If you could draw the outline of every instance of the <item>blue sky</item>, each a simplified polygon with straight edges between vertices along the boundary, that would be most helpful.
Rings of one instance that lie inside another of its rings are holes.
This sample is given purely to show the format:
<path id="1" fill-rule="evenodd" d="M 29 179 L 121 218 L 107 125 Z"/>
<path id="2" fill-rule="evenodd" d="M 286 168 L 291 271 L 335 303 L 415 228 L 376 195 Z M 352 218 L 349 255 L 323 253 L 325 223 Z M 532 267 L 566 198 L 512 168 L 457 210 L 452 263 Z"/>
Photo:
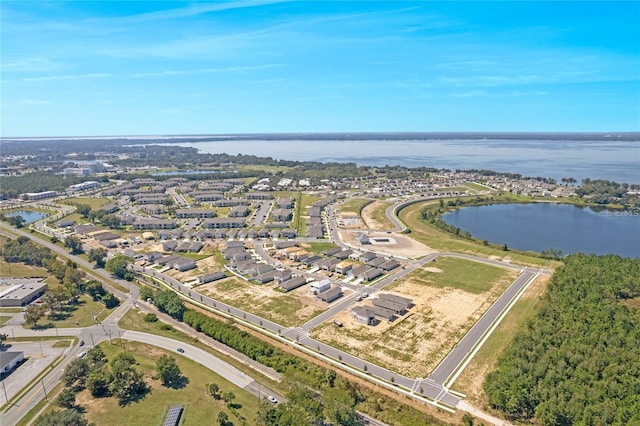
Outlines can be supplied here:
<path id="1" fill-rule="evenodd" d="M 402 2 L 398 1 L 282 2 L 230 1 L 226 2 L 24 1 L 1 1 L 1 136 L 137 135 L 278 132 L 435 131 L 640 131 L 640 2 Z"/>

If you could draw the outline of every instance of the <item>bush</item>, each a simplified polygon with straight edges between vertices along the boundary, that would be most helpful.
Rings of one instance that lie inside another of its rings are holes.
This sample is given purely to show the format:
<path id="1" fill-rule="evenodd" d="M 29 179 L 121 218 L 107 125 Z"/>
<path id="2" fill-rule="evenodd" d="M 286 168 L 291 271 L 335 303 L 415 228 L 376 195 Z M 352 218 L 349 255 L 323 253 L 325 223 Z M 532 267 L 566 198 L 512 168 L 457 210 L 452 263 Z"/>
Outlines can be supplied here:
<path id="1" fill-rule="evenodd" d="M 152 313 L 146 313 L 143 318 L 145 322 L 151 323 L 159 321 L 158 320 L 158 318 L 156 314 Z"/>

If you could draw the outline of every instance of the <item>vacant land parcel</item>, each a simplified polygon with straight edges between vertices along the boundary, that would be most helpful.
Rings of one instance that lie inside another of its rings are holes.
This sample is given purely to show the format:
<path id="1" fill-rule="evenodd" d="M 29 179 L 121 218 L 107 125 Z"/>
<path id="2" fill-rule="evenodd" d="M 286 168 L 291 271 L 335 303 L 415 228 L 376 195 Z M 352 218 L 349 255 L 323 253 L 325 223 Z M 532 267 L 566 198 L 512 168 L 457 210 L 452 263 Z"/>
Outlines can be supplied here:
<path id="1" fill-rule="evenodd" d="M 308 285 L 306 285 L 286 293 L 277 290 L 274 284 L 264 285 L 255 284 L 235 277 L 230 277 L 219 281 L 197 287 L 196 291 L 220 301 L 288 327 L 301 324 L 324 311 L 327 307 L 326 303 L 318 301 L 315 296 L 311 294 Z"/>
<path id="2" fill-rule="evenodd" d="M 373 327 L 355 322 L 348 311 L 338 314 L 337 319 L 344 325 L 341 329 L 326 324 L 313 331 L 312 335 L 322 341 L 381 365 L 386 365 L 395 371 L 414 377 L 426 377 L 512 281 L 517 277 L 518 272 L 456 258 L 440 258 L 425 267 L 418 269 L 386 290 L 413 299 L 414 306 L 404 315 L 391 322 L 383 320 Z"/>

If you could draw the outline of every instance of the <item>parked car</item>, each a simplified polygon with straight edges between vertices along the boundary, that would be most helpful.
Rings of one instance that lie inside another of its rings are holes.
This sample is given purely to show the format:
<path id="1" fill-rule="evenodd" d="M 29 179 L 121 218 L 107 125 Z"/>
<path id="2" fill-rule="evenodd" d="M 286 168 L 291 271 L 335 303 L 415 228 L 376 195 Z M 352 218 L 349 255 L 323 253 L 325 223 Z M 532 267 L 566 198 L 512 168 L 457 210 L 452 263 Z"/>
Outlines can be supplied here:
<path id="1" fill-rule="evenodd" d="M 274 404 L 278 403 L 277 399 L 276 398 L 272 396 L 268 396 L 267 399 L 270 402 Z"/>
<path id="2" fill-rule="evenodd" d="M 87 354 L 88 353 L 84 351 L 78 354 L 78 358 L 84 358 Z"/>
<path id="3" fill-rule="evenodd" d="M 333 323 L 338 327 L 342 327 L 343 325 L 340 321 L 336 320 L 334 320 Z"/>

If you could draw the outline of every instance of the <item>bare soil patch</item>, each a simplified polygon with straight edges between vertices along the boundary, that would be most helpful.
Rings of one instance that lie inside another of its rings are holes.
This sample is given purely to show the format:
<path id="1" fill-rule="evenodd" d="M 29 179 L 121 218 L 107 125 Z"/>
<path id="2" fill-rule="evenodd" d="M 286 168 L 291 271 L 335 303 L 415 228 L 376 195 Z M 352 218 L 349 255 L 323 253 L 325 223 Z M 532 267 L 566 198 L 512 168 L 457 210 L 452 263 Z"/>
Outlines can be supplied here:
<path id="1" fill-rule="evenodd" d="M 514 272 L 505 276 L 500 282 L 496 282 L 489 291 L 478 294 L 448 287 L 440 288 L 415 282 L 410 279 L 404 280 L 393 287 L 391 292 L 412 298 L 415 306 L 410 309 L 408 313 L 391 322 L 384 320 L 375 326 L 369 326 L 356 322 L 351 316 L 349 311 L 340 312 L 335 318 L 343 324 L 343 328 L 337 328 L 329 322 L 315 329 L 312 333 L 313 337 L 380 365 L 384 365 L 397 372 L 413 377 L 426 377 L 489 307 L 504 289 L 518 275 Z M 365 300 L 363 306 L 371 303 Z"/>
<path id="2" fill-rule="evenodd" d="M 236 277 L 230 277 L 222 280 L 196 287 L 196 291 L 239 308 L 286 326 L 300 325 L 314 316 L 327 309 L 328 305 L 318 300 L 310 293 L 308 285 L 303 286 L 287 293 L 280 292 L 274 284 L 260 285 L 247 282 Z"/>
<path id="3" fill-rule="evenodd" d="M 361 212 L 361 216 L 366 225 L 370 229 L 388 229 L 393 227 L 387 219 L 382 221 L 378 219 L 379 215 L 375 212 L 382 208 L 386 209 L 389 204 L 390 203 L 377 200 L 369 204 L 364 207 Z"/>

